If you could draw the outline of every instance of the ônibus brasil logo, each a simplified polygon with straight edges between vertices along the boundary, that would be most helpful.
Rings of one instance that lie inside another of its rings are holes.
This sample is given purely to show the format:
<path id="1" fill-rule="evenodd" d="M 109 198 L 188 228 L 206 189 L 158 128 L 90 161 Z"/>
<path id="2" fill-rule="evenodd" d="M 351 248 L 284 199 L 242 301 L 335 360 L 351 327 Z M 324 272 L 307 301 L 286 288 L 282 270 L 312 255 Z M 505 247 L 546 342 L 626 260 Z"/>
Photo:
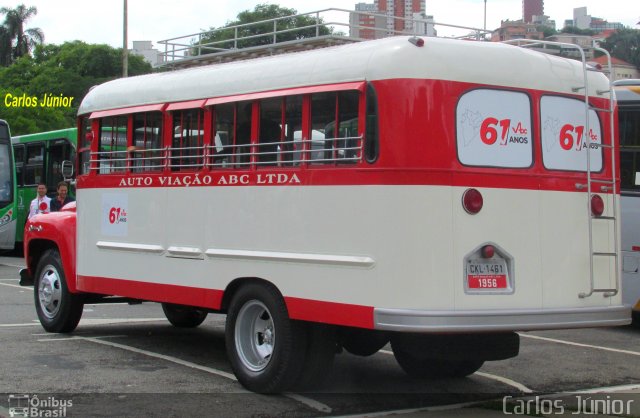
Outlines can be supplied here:
<path id="1" fill-rule="evenodd" d="M 9 412 L 10 417 L 43 417 L 60 418 L 67 417 L 70 409 L 73 405 L 73 401 L 69 399 L 61 399 L 54 396 L 49 396 L 42 398 L 37 395 L 19 394 L 12 394 L 8 396 Z"/>

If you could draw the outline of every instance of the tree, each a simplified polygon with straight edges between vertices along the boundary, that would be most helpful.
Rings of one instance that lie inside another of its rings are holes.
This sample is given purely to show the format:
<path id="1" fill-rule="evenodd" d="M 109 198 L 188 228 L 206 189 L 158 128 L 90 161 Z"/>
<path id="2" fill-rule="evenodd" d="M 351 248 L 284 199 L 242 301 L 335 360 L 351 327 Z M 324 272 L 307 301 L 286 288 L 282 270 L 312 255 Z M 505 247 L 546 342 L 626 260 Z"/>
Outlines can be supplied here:
<path id="1" fill-rule="evenodd" d="M 107 45 L 93 45 L 78 41 L 56 45 L 38 45 L 32 55 L 27 55 L 18 59 L 11 65 L 0 69 L 0 108 L 3 119 L 7 119 L 11 125 L 13 134 L 25 134 L 74 126 L 78 107 L 83 98 L 91 87 L 119 77 L 122 73 L 121 49 L 113 48 Z M 71 108 L 18 108 L 6 106 L 4 100 L 7 93 L 15 97 L 24 94 L 37 97 L 39 101 L 46 93 L 55 96 L 74 97 Z M 152 67 L 140 56 L 132 54 L 129 58 L 129 74 L 136 75 L 152 72 Z"/>
<path id="2" fill-rule="evenodd" d="M 557 34 L 558 33 L 554 28 L 544 25 L 540 25 L 542 26 L 537 26 L 537 29 L 538 31 L 543 33 L 544 38 L 548 38 L 549 37 Z"/>
<path id="3" fill-rule="evenodd" d="M 26 7 L 23 3 L 14 9 L 4 7 L 0 8 L 0 14 L 5 15 L 4 29 L 0 36 L 0 41 L 4 44 L 0 47 L 0 51 L 4 54 L 0 59 L 4 63 L 12 61 L 30 53 L 34 49 L 36 45 L 42 44 L 44 40 L 44 35 L 41 29 L 37 28 L 24 29 L 25 22 L 37 14 L 37 7 Z"/>
<path id="4" fill-rule="evenodd" d="M 572 26 L 565 26 L 561 31 L 561 33 L 568 33 L 572 34 L 581 35 L 592 36 L 597 34 L 597 31 L 590 29 L 582 29 Z"/>
<path id="5" fill-rule="evenodd" d="M 0 26 L 0 66 L 5 67 L 11 64 L 12 60 L 12 41 L 8 29 L 4 26 Z"/>
<path id="6" fill-rule="evenodd" d="M 297 9 L 286 8 L 271 4 L 257 4 L 253 11 L 248 10 L 238 13 L 236 21 L 230 21 L 220 28 L 211 27 L 209 33 L 203 36 L 199 44 L 202 45 L 211 44 L 202 48 L 194 47 L 193 55 L 197 55 L 215 52 L 222 49 L 244 48 L 248 47 L 266 45 L 274 43 L 274 22 L 255 23 L 267 20 L 280 18 L 275 23 L 277 32 L 276 39 L 278 43 L 287 41 L 314 37 L 318 35 L 327 35 L 332 33 L 332 29 L 324 25 L 321 17 L 318 21 L 310 16 L 297 16 Z M 237 28 L 232 28 L 239 25 L 248 25 Z M 233 41 L 235 38 L 240 39 L 237 43 Z"/>
<path id="7" fill-rule="evenodd" d="M 625 28 L 617 31 L 607 38 L 601 45 L 605 49 L 609 51 L 612 56 L 630 63 L 640 68 L 640 30 L 629 29 Z"/>

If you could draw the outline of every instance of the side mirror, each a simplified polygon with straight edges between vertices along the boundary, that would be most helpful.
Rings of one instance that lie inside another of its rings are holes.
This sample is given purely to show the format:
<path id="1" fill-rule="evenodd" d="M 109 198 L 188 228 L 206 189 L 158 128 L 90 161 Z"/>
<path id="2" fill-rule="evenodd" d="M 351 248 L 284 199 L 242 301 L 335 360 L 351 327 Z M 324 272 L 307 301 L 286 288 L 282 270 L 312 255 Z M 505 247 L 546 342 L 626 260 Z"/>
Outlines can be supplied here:
<path id="1" fill-rule="evenodd" d="M 73 177 L 74 173 L 74 167 L 72 162 L 65 159 L 62 163 L 62 167 L 61 172 L 62 170 L 63 180 L 68 181 Z"/>

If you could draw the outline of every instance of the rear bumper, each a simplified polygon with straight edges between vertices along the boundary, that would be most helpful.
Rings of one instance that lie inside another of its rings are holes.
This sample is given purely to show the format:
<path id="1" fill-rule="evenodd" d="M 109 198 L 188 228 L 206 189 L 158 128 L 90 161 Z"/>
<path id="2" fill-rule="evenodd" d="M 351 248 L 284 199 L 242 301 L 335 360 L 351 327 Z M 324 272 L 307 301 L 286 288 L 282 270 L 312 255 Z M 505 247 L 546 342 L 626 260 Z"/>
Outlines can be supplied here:
<path id="1" fill-rule="evenodd" d="M 375 308 L 374 313 L 374 328 L 381 330 L 407 332 L 480 332 L 513 331 L 599 327 L 626 325 L 631 323 L 631 308 L 626 306 L 565 309 L 515 310 L 442 311 L 399 310 Z"/>

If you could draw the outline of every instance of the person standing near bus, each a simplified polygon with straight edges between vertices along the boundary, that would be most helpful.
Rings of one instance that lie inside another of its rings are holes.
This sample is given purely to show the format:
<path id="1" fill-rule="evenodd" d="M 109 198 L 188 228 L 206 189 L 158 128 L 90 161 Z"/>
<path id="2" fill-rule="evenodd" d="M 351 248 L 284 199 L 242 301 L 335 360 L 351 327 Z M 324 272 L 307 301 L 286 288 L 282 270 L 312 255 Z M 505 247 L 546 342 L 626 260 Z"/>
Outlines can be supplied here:
<path id="1" fill-rule="evenodd" d="M 75 201 L 72 197 L 68 196 L 68 186 L 66 182 L 62 181 L 57 184 L 57 194 L 56 198 L 51 201 L 50 206 L 52 212 L 60 211 L 66 204 Z"/>
<path id="2" fill-rule="evenodd" d="M 47 195 L 46 197 L 47 187 L 43 182 L 38 183 L 37 190 L 37 194 L 36 198 L 31 201 L 29 214 L 28 217 L 30 219 L 35 215 L 41 213 L 50 213 L 51 209 L 51 199 Z"/>

